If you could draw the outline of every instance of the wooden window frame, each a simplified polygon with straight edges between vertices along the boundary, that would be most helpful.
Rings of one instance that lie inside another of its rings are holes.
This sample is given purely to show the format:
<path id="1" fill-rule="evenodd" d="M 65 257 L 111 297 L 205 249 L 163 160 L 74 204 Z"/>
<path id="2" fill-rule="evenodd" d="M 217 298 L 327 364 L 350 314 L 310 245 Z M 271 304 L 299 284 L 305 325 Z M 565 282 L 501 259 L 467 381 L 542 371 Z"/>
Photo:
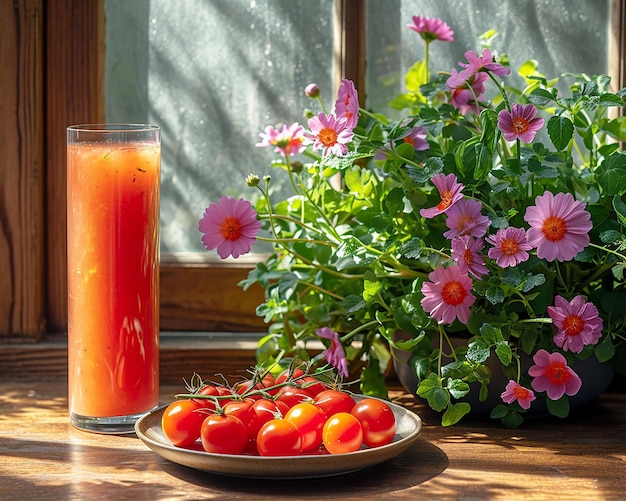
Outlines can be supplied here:
<path id="1" fill-rule="evenodd" d="M 16 0 L 11 2 L 0 2 L 0 100 L 0 116 L 3 126 L 0 138 L 0 225 L 2 232 L 0 252 L 0 344 L 44 343 L 56 333 L 62 337 L 67 330 L 67 307 L 65 185 L 65 127 L 72 123 L 101 122 L 104 117 L 104 0 Z M 263 331 L 266 327 L 255 314 L 255 307 L 264 299 L 261 288 L 244 291 L 235 285 L 255 266 L 251 260 L 217 262 L 195 255 L 163 256 L 161 270 L 161 330 L 253 332 Z M 365 56 L 364 43 L 365 0 L 336 0 L 337 40 L 336 78 L 349 77 L 362 89 L 364 80 Z M 611 23 L 609 41 L 609 71 L 618 89 L 626 85 L 626 34 L 626 0 L 611 0 Z"/>

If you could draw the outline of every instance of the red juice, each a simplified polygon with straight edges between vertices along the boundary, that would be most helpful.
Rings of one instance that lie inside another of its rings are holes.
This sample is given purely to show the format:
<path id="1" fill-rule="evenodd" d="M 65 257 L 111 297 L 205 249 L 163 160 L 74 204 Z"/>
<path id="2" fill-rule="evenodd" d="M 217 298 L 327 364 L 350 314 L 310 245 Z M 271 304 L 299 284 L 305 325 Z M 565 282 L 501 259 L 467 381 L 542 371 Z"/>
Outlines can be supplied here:
<path id="1" fill-rule="evenodd" d="M 85 417 L 109 417 L 137 415 L 153 409 L 158 403 L 159 355 L 159 249 L 160 153 L 160 143 L 138 142 L 75 142 L 68 142 L 67 156 L 68 168 L 68 372 L 70 414 Z"/>

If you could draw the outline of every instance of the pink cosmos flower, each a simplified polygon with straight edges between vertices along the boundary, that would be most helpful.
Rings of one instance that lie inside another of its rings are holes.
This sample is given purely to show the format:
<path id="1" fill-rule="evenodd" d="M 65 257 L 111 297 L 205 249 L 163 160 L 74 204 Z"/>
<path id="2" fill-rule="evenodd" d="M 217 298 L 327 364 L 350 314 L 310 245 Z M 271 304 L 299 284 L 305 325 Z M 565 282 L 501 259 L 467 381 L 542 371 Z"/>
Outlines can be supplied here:
<path id="1" fill-rule="evenodd" d="M 507 141 L 513 141 L 518 138 L 525 143 L 531 143 L 537 132 L 544 125 L 544 118 L 536 117 L 537 113 L 537 109 L 534 105 L 530 104 L 524 106 L 517 103 L 511 106 L 511 111 L 504 109 L 499 112 L 497 125 Z"/>
<path id="2" fill-rule="evenodd" d="M 219 201 L 209 205 L 199 223 L 199 231 L 203 233 L 202 242 L 208 250 L 216 249 L 220 257 L 224 259 L 231 255 L 236 258 L 249 252 L 261 227 L 261 221 L 257 219 L 256 212 L 248 201 L 227 196 L 222 196 Z"/>
<path id="3" fill-rule="evenodd" d="M 404 143 L 407 143 L 412 145 L 415 151 L 421 151 L 428 150 L 430 146 L 426 139 L 427 133 L 425 129 L 420 126 L 416 126 L 406 135 L 402 139 Z"/>
<path id="4" fill-rule="evenodd" d="M 510 69 L 500 64 L 494 62 L 490 48 L 485 48 L 479 57 L 474 51 L 470 50 L 464 54 L 468 62 L 467 63 L 459 62 L 459 65 L 465 68 L 460 75 L 467 79 L 475 73 L 479 72 L 484 69 L 490 71 L 494 74 L 500 76 L 506 76 L 510 74 Z"/>
<path id="5" fill-rule="evenodd" d="M 323 150 L 323 156 L 331 154 L 342 156 L 346 154 L 347 148 L 346 144 L 352 140 L 354 135 L 352 129 L 347 124 L 346 120 L 341 118 L 336 118 L 333 114 L 327 115 L 323 112 L 309 119 L 308 123 L 311 133 L 305 133 L 304 136 L 314 142 L 314 148 Z"/>
<path id="6" fill-rule="evenodd" d="M 537 248 L 537 255 L 540 259 L 566 261 L 571 260 L 588 245 L 590 239 L 588 233 L 592 229 L 591 215 L 585 210 L 586 204 L 576 201 L 571 193 L 559 193 L 555 195 L 547 191 L 535 199 L 536 205 L 527 208 L 524 218 L 531 226 L 527 232 L 527 240 L 532 247 Z"/>
<path id="7" fill-rule="evenodd" d="M 531 404 L 536 398 L 533 391 L 521 385 L 514 380 L 510 380 L 506 386 L 504 391 L 500 396 L 505 403 L 510 404 L 517 401 L 522 408 L 526 410 L 530 408 Z"/>
<path id="8" fill-rule="evenodd" d="M 424 296 L 420 303 L 424 310 L 429 313 L 439 323 L 451 323 L 458 318 L 463 324 L 467 324 L 470 314 L 470 309 L 476 298 L 471 293 L 472 281 L 467 274 L 462 272 L 459 266 L 450 266 L 446 268 L 439 267 L 429 274 L 429 282 L 423 282 L 421 290 Z"/>
<path id="9" fill-rule="evenodd" d="M 598 310 L 592 302 L 586 302 L 584 297 L 580 295 L 573 298 L 571 302 L 558 295 L 555 299 L 555 306 L 548 306 L 547 311 L 558 331 L 553 338 L 554 343 L 565 351 L 570 351 L 574 353 L 580 353 L 586 345 L 596 345 L 602 336 L 603 321 L 599 316 Z"/>
<path id="10" fill-rule="evenodd" d="M 495 235 L 491 235 L 486 238 L 487 242 L 495 246 L 488 250 L 488 257 L 495 260 L 498 266 L 502 268 L 513 267 L 522 262 L 528 260 L 529 256 L 527 251 L 532 249 L 531 245 L 527 243 L 526 236 L 526 231 L 522 228 L 507 227 L 507 228 L 498 230 Z"/>
<path id="11" fill-rule="evenodd" d="M 474 239 L 468 235 L 454 237 L 451 243 L 452 257 L 459 267 L 465 273 L 470 273 L 478 278 L 488 273 L 483 256 L 480 252 L 484 246 L 482 239 Z"/>
<path id="12" fill-rule="evenodd" d="M 296 123 L 294 123 L 289 126 L 283 125 L 280 131 L 271 126 L 266 127 L 265 131 L 259 134 L 262 141 L 256 144 L 257 147 L 261 147 L 274 146 L 276 152 L 280 153 L 282 156 L 295 155 L 303 151 L 305 147 L 304 142 L 304 127 Z"/>
<path id="13" fill-rule="evenodd" d="M 453 69 L 450 76 L 446 82 L 446 84 L 451 93 L 451 104 L 463 114 L 470 112 L 477 114 L 480 112 L 480 106 L 478 102 L 482 97 L 485 91 L 485 81 L 489 78 L 487 74 L 482 72 L 472 74 L 468 79 L 463 75 L 458 73 L 456 69 Z"/>
<path id="14" fill-rule="evenodd" d="M 454 33 L 445 22 L 438 18 L 428 18 L 421 16 L 413 16 L 412 18 L 413 24 L 407 24 L 408 28 L 419 33 L 426 43 L 436 40 L 448 42 L 454 41 L 453 37 Z"/>
<path id="15" fill-rule="evenodd" d="M 490 223 L 489 218 L 481 214 L 482 205 L 478 200 L 464 198 L 453 205 L 447 212 L 446 226 L 450 229 L 444 233 L 445 237 L 451 240 L 460 235 L 468 235 L 479 238 L 484 236 Z"/>
<path id="16" fill-rule="evenodd" d="M 331 341 L 329 348 L 322 353 L 324 357 L 332 366 L 336 368 L 338 372 L 341 376 L 346 377 L 349 375 L 347 362 L 344 350 L 337 333 L 328 327 L 323 327 L 316 330 L 316 334 L 321 337 Z"/>
<path id="17" fill-rule="evenodd" d="M 565 394 L 572 396 L 576 394 L 582 385 L 582 382 L 578 375 L 568 366 L 565 357 L 559 353 L 549 353 L 545 350 L 541 349 L 534 354 L 533 359 L 535 365 L 530 367 L 528 373 L 533 379 L 531 385 L 534 390 L 540 392 L 546 391 L 548 397 L 552 400 L 558 400 Z"/>
<path id="18" fill-rule="evenodd" d="M 346 127 L 353 129 L 357 126 L 359 111 L 359 107 L 358 94 L 353 82 L 351 80 L 343 79 L 340 84 L 338 92 L 338 97 L 335 103 L 335 115 L 339 118 L 344 118 L 346 121 Z"/>
<path id="19" fill-rule="evenodd" d="M 440 197 L 440 202 L 434 207 L 420 210 L 420 216 L 427 218 L 432 218 L 449 210 L 452 206 L 463 198 L 463 194 L 461 192 L 465 185 L 459 183 L 456 176 L 452 173 L 447 175 L 440 173 L 432 177 L 431 180 L 432 184 L 438 189 Z"/>

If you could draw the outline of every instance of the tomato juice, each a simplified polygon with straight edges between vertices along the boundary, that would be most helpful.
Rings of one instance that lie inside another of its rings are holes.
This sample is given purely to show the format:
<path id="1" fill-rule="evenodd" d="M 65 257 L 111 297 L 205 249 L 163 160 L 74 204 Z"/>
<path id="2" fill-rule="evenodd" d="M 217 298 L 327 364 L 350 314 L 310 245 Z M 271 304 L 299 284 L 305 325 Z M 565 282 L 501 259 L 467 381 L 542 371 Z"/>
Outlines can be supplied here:
<path id="1" fill-rule="evenodd" d="M 81 428 L 81 419 L 136 416 L 152 409 L 158 404 L 159 354 L 159 213 L 160 191 L 160 144 L 158 128 L 156 134 L 157 140 L 149 142 L 71 140 L 71 127 L 68 131 L 67 163 L 68 167 L 68 369 L 70 417 L 74 425 Z M 102 134 L 113 134 L 108 130 Z"/>

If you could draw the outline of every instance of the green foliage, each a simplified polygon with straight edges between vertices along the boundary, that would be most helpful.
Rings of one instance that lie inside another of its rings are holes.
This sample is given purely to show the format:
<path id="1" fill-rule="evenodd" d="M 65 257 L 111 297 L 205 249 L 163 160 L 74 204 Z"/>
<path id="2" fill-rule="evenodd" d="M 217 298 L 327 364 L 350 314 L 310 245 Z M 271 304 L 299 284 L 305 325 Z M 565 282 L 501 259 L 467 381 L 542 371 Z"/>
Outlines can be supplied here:
<path id="1" fill-rule="evenodd" d="M 520 356 L 543 350 L 565 353 L 575 371 L 575 361 L 593 353 L 603 363 L 626 359 L 626 323 L 624 319 L 626 254 L 626 157 L 616 141 L 626 141 L 626 117 L 608 113 L 611 108 L 626 107 L 626 89 L 613 94 L 607 76 L 563 75 L 560 79 L 546 80 L 535 61 L 525 61 L 518 70 L 526 86 L 518 89 L 508 85 L 507 77 L 491 73 L 484 86 L 494 85 L 496 96 L 490 101 L 481 98 L 479 113 L 455 108 L 443 73 L 429 71 L 427 58 L 412 65 L 406 77 L 406 91 L 390 104 L 404 114 L 396 121 L 380 113 L 362 110 L 346 155 L 322 155 L 309 146 L 297 168 L 289 156 L 278 160 L 274 167 L 287 170 L 294 194 L 285 200 L 273 200 L 268 178 L 254 186 L 263 193 L 255 206 L 263 226 L 262 237 L 273 242 L 274 251 L 239 284 L 245 289 L 259 284 L 265 291 L 265 301 L 256 310 L 269 326 L 269 332 L 258 345 L 258 360 L 268 365 L 290 357 L 307 358 L 309 341 L 331 343 L 315 334 L 321 326 L 334 330 L 363 393 L 386 397 L 385 376 L 393 348 L 410 352 L 409 364 L 418 378 L 417 394 L 442 416 L 442 426 L 453 425 L 471 410 L 465 398 L 475 392 L 484 400 L 493 376 L 488 364 L 498 364 L 509 377 L 530 389 L 531 379 L 520 363 Z M 488 273 L 469 273 L 473 302 L 467 323 L 457 315 L 452 323 L 439 322 L 423 307 L 425 283 L 432 281 L 432 271 L 464 263 L 454 253 L 446 233 L 449 212 L 426 218 L 419 211 L 439 205 L 442 196 L 430 180 L 438 174 L 453 174 L 463 186 L 463 197 L 479 201 L 489 221 L 487 235 L 474 235 L 483 240 L 482 254 Z M 511 227 L 528 229 L 526 210 L 545 192 L 572 194 L 587 210 L 593 223 L 589 245 L 570 262 L 539 258 L 535 249 L 514 266 L 503 267 L 487 255 L 496 231 Z M 579 294 L 596 306 L 604 325 L 601 340 L 579 354 L 565 351 L 553 342 L 555 325 L 548 311 L 558 294 L 569 302 Z M 545 125 L 532 142 L 506 141 L 499 125 L 499 113 L 507 113 L 515 103 L 535 106 Z M 525 411 L 516 403 L 496 405 L 491 415 L 510 428 L 521 425 Z M 547 399 L 550 412 L 561 417 L 569 413 L 569 403 L 566 397 L 555 402 Z M 419 129 L 428 145 L 417 148 L 406 138 Z M 458 347 L 448 341 L 453 335 L 467 338 L 466 346 Z M 410 338 L 396 340 L 395 331 L 404 331 Z M 506 58 L 492 63 L 508 65 Z"/>

